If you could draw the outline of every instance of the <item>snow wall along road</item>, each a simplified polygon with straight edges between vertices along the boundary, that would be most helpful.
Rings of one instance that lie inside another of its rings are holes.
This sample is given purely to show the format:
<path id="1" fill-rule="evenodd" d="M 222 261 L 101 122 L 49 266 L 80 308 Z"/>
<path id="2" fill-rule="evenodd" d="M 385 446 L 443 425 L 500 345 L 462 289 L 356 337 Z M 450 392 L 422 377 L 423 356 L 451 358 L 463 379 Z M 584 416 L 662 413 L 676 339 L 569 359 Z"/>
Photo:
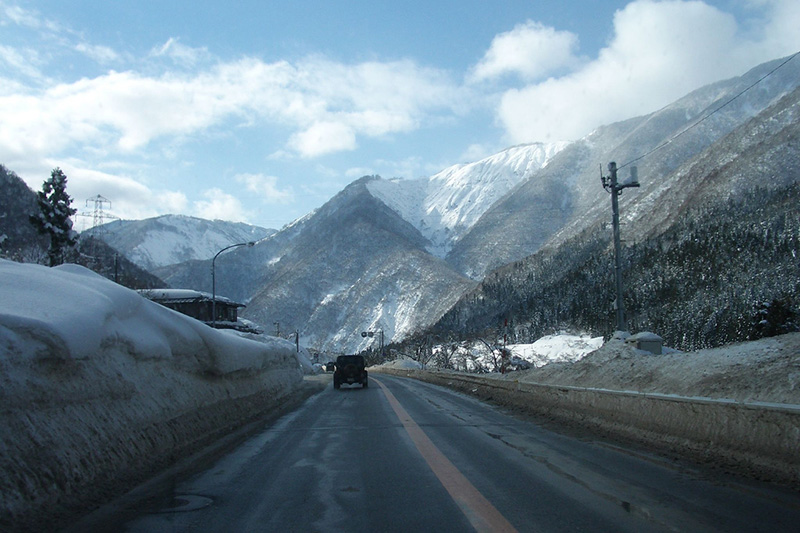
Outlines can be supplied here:
<path id="1" fill-rule="evenodd" d="M 0 531 L 37 529 L 44 520 L 73 515 L 114 495 L 185 455 L 276 407 L 302 383 L 302 373 L 292 342 L 264 336 L 243 337 L 231 331 L 215 330 L 202 323 L 154 303 L 75 264 L 52 268 L 0 260 L 0 483 Z"/>

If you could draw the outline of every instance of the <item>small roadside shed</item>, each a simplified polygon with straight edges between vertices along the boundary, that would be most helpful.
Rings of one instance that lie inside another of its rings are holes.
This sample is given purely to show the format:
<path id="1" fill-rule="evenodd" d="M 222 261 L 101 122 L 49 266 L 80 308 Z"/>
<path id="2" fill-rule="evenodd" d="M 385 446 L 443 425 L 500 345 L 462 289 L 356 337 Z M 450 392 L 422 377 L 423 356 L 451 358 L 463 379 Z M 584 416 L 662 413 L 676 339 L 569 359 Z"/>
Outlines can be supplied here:
<path id="1" fill-rule="evenodd" d="M 212 307 L 216 312 L 216 324 L 218 328 L 235 328 L 238 322 L 238 309 L 246 306 L 231 300 L 222 296 L 216 295 L 216 304 L 212 306 L 213 299 L 211 294 L 188 289 L 144 289 L 138 291 L 141 295 L 150 300 L 211 325 L 214 321 L 212 317 Z"/>
<path id="2" fill-rule="evenodd" d="M 628 343 L 633 344 L 635 348 L 655 354 L 662 354 L 663 342 L 663 338 L 652 332 L 641 332 L 627 338 L 625 342 Z"/>

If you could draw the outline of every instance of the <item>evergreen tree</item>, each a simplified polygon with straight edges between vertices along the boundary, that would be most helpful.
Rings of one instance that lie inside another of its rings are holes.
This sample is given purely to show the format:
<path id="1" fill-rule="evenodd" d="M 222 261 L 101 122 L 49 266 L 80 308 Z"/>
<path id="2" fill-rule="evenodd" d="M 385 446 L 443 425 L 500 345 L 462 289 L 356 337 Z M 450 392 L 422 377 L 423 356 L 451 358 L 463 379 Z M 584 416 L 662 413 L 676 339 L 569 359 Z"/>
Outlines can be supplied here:
<path id="1" fill-rule="evenodd" d="M 752 318 L 754 325 L 751 335 L 751 339 L 774 336 L 796 331 L 800 328 L 798 314 L 793 308 L 790 298 L 783 299 L 777 298 L 769 302 L 761 302 L 756 306 L 756 310 Z"/>
<path id="2" fill-rule="evenodd" d="M 51 173 L 51 177 L 43 183 L 42 190 L 37 192 L 38 212 L 31 215 L 30 220 L 39 233 L 50 237 L 50 243 L 48 252 L 49 266 L 55 266 L 64 262 L 64 253 L 77 243 L 77 234 L 72 228 L 71 216 L 78 211 L 70 207 L 72 200 L 66 192 L 67 177 L 58 166 Z"/>

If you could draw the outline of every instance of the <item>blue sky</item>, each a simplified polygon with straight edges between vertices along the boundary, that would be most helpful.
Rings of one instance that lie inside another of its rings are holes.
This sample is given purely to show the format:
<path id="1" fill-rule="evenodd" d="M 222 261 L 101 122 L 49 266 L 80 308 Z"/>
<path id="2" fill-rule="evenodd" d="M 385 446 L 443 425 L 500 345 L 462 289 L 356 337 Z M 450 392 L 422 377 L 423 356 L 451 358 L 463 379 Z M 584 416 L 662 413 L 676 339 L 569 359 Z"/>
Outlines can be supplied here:
<path id="1" fill-rule="evenodd" d="M 429 176 L 453 164 L 474 161 L 517 143 L 579 139 L 600 125 L 651 112 L 704 84 L 742 74 L 754 65 L 800 51 L 800 2 L 793 0 L 650 1 L 571 1 L 439 0 L 435 2 L 333 1 L 31 1 L 0 0 L 0 162 L 23 178 L 36 191 L 57 165 L 66 172 L 75 207 L 87 212 L 86 200 L 101 194 L 112 202 L 108 211 L 126 220 L 172 213 L 245 222 L 277 228 L 317 208 L 353 180 L 365 174 L 410 178 Z"/>

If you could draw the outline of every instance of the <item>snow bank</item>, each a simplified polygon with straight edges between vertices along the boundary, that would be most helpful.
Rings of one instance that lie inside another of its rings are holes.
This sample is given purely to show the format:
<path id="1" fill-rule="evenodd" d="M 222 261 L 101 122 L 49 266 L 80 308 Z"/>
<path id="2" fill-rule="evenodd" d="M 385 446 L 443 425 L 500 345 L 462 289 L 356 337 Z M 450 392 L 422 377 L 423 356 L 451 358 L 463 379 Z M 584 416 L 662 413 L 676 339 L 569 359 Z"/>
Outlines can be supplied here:
<path id="1" fill-rule="evenodd" d="M 135 292 L 118 285 L 78 265 L 64 265 L 52 269 L 42 266 L 1 261 L 0 266 L 0 285 L 3 295 L 0 305 L 0 340 L 3 344 L 3 357 L 18 356 L 31 361 L 40 355 L 50 358 L 82 360 L 90 358 L 112 345 L 138 360 L 172 360 L 204 373 L 222 375 L 238 371 L 261 371 L 272 361 L 266 354 L 286 350 L 285 342 L 277 339 L 267 345 L 212 329 L 200 322 L 143 298 Z"/>
<path id="2" fill-rule="evenodd" d="M 403 358 L 391 361 L 369 368 L 374 369 L 379 371 L 383 369 L 410 370 L 422 369 L 422 365 L 418 362 L 411 359 Z"/>
<path id="3" fill-rule="evenodd" d="M 603 337 L 593 337 L 586 335 L 562 334 L 544 336 L 531 344 L 514 344 L 508 346 L 512 353 L 531 363 L 535 366 L 540 367 L 555 362 L 573 362 L 600 348 L 603 344 Z"/>
<path id="4" fill-rule="evenodd" d="M 610 340 L 597 350 L 574 362 L 556 363 L 528 371 L 524 371 L 508 378 L 523 382 L 596 388 L 732 400 L 743 402 L 763 402 L 800 405 L 800 332 L 691 352 L 680 352 L 666 348 L 660 356 L 640 350 L 619 339 Z"/>
<path id="5" fill-rule="evenodd" d="M 312 356 L 306 347 L 300 347 L 300 351 L 297 353 L 297 357 L 303 371 L 304 375 L 314 375 L 320 373 L 320 371 L 315 365 L 312 361 Z"/>
<path id="6" fill-rule="evenodd" d="M 282 339 L 215 330 L 198 321 L 142 298 L 137 294 L 74 264 L 53 268 L 0 260 L 0 423 L 3 427 L 0 443 L 0 530 L 29 529 L 33 518 L 42 513 L 71 513 L 118 490 L 124 484 L 141 479 L 163 464 L 271 408 L 302 382 L 302 372 L 293 344 Z"/>

